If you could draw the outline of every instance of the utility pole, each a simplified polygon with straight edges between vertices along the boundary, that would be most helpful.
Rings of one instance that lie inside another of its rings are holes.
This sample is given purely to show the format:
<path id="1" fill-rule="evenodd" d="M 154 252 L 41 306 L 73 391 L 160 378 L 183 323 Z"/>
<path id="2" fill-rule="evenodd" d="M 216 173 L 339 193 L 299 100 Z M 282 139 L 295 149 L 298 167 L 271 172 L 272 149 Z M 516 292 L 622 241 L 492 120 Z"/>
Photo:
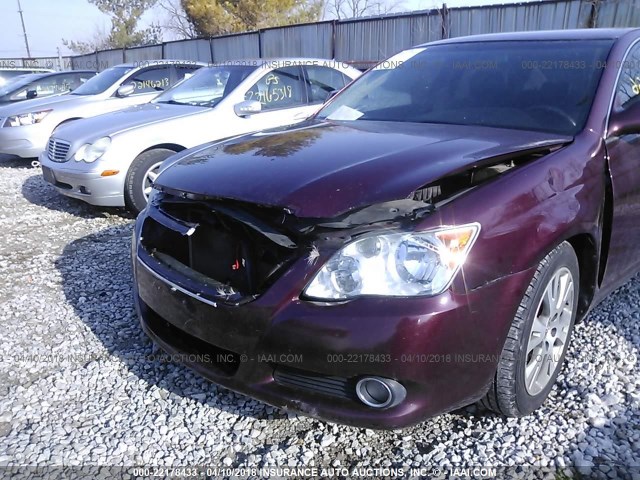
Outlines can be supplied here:
<path id="1" fill-rule="evenodd" d="M 24 36 L 27 53 L 28 58 L 31 58 L 31 55 L 25 25 L 23 16 L 23 12 L 21 8 L 20 0 L 17 0 L 18 6 L 18 11 L 20 15 L 23 32 Z"/>

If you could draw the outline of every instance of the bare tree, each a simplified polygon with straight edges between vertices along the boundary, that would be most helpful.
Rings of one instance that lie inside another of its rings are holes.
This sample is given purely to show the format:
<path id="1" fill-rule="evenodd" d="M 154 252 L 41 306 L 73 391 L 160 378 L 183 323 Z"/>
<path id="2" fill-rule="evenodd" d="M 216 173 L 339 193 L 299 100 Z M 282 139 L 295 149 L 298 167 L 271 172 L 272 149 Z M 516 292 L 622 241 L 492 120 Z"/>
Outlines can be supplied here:
<path id="1" fill-rule="evenodd" d="M 349 18 L 356 18 L 365 16 L 384 15 L 400 9 L 404 5 L 404 0 L 396 0 L 392 1 L 386 0 L 327 0 L 325 7 L 325 17 L 340 19 Z"/>
<path id="2" fill-rule="evenodd" d="M 62 39 L 62 43 L 70 50 L 77 54 L 82 54 L 91 53 L 100 50 L 105 50 L 110 48 L 109 39 L 109 34 L 104 25 L 95 24 L 93 30 L 92 36 L 88 39 L 83 41 L 78 39 L 78 41 Z"/>
<path id="3" fill-rule="evenodd" d="M 162 25 L 164 29 L 172 33 L 180 39 L 190 39 L 197 38 L 198 34 L 193 24 L 190 20 L 185 11 L 180 0 L 160 0 L 158 7 L 165 13 L 165 19 Z"/>

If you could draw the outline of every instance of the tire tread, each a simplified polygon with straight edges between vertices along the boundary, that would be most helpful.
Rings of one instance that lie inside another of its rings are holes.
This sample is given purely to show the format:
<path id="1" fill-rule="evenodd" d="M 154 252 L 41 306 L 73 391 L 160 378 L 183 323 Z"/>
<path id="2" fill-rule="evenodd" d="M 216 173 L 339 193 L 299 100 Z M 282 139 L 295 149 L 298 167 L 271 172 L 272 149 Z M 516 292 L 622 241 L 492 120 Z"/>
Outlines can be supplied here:
<path id="1" fill-rule="evenodd" d="M 535 291 L 539 282 L 553 259 L 567 248 L 574 250 L 568 242 L 563 242 L 556 247 L 548 254 L 543 259 L 539 264 L 531 280 L 519 305 L 508 333 L 501 354 L 496 373 L 486 394 L 480 401 L 484 407 L 497 413 L 509 417 L 519 417 L 525 415 L 520 410 L 516 402 L 516 370 L 518 362 L 520 340 L 525 333 L 527 321 L 527 313 L 535 296 Z"/>

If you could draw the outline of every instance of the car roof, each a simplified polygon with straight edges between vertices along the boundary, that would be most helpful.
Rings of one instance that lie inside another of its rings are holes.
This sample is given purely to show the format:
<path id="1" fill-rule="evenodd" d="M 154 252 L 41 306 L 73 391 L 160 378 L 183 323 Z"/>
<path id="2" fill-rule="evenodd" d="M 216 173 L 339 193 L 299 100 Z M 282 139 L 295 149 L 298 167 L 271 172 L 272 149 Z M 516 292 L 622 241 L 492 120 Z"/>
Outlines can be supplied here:
<path id="1" fill-rule="evenodd" d="M 485 34 L 459 37 L 435 41 L 419 45 L 423 46 L 443 44 L 467 43 L 501 41 L 528 41 L 551 40 L 577 40 L 618 39 L 627 34 L 634 31 L 640 32 L 639 28 L 592 28 L 588 29 L 546 30 L 539 31 L 515 32 Z"/>
<path id="2" fill-rule="evenodd" d="M 204 62 L 189 60 L 162 59 L 150 59 L 148 60 L 144 60 L 133 62 L 118 64 L 112 66 L 115 67 L 140 68 L 144 68 L 156 65 L 174 64 L 185 65 L 190 65 L 207 66 L 209 63 Z"/>
<path id="3" fill-rule="evenodd" d="M 284 63 L 288 62 L 296 65 L 303 64 L 307 64 L 311 65 L 318 64 L 323 64 L 329 62 L 334 62 L 338 65 L 343 65 L 344 63 L 336 60 L 323 58 L 299 57 L 284 57 L 262 58 L 248 57 L 250 58 L 243 58 L 232 60 L 222 61 L 211 64 L 211 66 L 228 65 L 241 65 L 260 66 Z"/>
<path id="4" fill-rule="evenodd" d="M 44 77 L 47 76 L 52 76 L 65 74 L 82 73 L 98 73 L 94 70 L 63 70 L 65 71 L 47 72 L 49 73 L 36 74 Z"/>
<path id="5" fill-rule="evenodd" d="M 82 73 L 96 74 L 96 71 L 88 70 L 66 70 L 64 71 L 51 72 L 33 73 L 26 73 L 15 78 L 15 80 L 26 80 L 33 81 L 38 80 L 44 78 L 52 77 L 69 74 L 84 74 Z"/>
<path id="6" fill-rule="evenodd" d="M 73 74 L 80 73 L 78 74 L 87 73 L 91 73 L 95 75 L 96 71 L 90 70 L 66 70 L 64 71 L 49 72 L 37 73 L 25 74 L 25 76 L 36 79 L 68 74 Z"/>
<path id="7" fill-rule="evenodd" d="M 16 82 L 17 81 L 30 79 L 28 80 L 35 80 L 45 77 L 50 74 L 46 73 L 25 73 L 25 74 L 15 77 Z"/>
<path id="8" fill-rule="evenodd" d="M 54 72 L 54 70 L 46 68 L 34 67 L 0 67 L 0 72 L 12 72 L 16 71 L 21 72 L 36 72 L 49 73 Z"/>

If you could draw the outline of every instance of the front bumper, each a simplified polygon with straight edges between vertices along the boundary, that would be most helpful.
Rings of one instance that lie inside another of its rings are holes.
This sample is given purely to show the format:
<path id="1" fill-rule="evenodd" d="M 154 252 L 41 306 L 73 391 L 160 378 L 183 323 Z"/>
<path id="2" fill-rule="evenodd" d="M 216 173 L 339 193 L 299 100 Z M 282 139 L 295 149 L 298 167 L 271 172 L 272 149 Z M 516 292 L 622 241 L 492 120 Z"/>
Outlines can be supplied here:
<path id="1" fill-rule="evenodd" d="M 45 150 L 48 139 L 51 133 L 51 129 L 44 123 L 18 127 L 0 127 L 0 154 L 15 155 L 24 158 L 33 158 L 37 157 Z M 0 125 L 5 122 L 5 118 L 0 118 Z"/>
<path id="2" fill-rule="evenodd" d="M 107 169 L 102 161 L 91 166 L 70 160 L 66 162 L 54 162 L 50 160 L 46 152 L 41 152 L 39 159 L 43 172 L 44 179 L 55 187 L 58 192 L 64 195 L 82 200 L 90 204 L 98 206 L 125 207 L 124 192 L 124 185 L 127 171 L 121 171 L 116 175 L 103 177 L 101 173 Z"/>
<path id="3" fill-rule="evenodd" d="M 134 240 L 133 255 L 136 307 L 143 329 L 165 351 L 209 380 L 277 407 L 332 421 L 361 427 L 398 428 L 418 423 L 429 417 L 472 403 L 484 395 L 494 375 L 505 338 L 519 302 L 534 272 L 529 270 L 501 278 L 475 290 L 457 294 L 450 291 L 432 298 L 363 298 L 335 305 L 319 304 L 301 300 L 298 294 L 309 279 L 309 268 L 305 259 L 299 260 L 258 299 L 240 306 L 229 306 L 204 300 L 178 286 L 181 280 L 156 264 Z M 397 405 L 384 410 L 367 407 L 353 395 L 337 396 L 278 382 L 276 371 L 306 372 L 311 375 L 343 379 L 347 389 L 365 375 L 395 379 L 406 388 L 406 399 Z M 144 213 L 138 219 L 134 238 L 138 239 Z"/>

